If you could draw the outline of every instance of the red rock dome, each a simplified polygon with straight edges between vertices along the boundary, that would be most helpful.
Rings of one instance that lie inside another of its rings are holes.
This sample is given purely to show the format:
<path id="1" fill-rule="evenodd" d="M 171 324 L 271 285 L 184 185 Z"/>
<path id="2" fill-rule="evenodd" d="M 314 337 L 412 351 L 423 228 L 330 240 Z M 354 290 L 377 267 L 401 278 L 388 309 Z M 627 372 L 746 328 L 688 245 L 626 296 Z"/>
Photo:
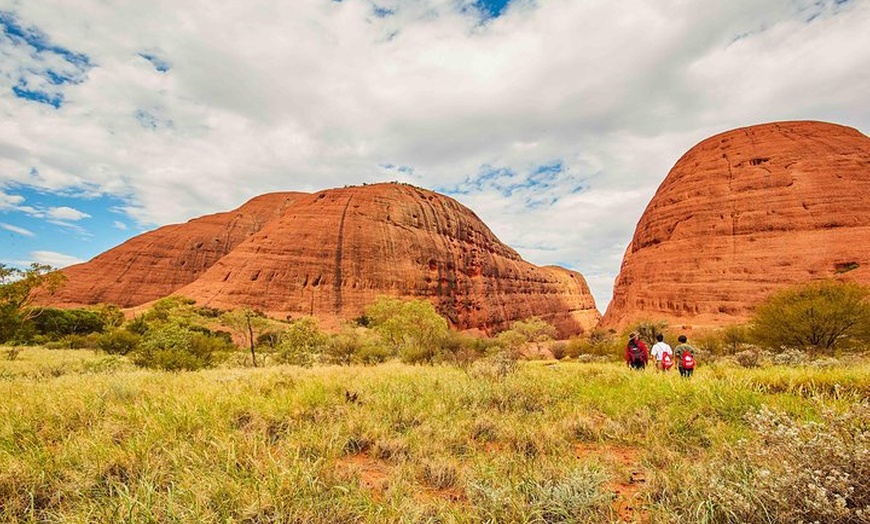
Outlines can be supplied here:
<path id="1" fill-rule="evenodd" d="M 68 286 L 52 301 L 73 305 L 109 302 L 132 307 L 173 293 L 193 298 L 200 304 L 223 309 L 248 306 L 278 317 L 313 315 L 328 326 L 360 315 L 365 307 L 381 295 L 430 299 L 455 328 L 491 332 L 506 328 L 512 321 L 537 315 L 554 324 L 562 337 L 588 330 L 601 319 L 583 276 L 558 267 L 538 267 L 523 260 L 516 252 L 501 242 L 472 211 L 446 196 L 404 184 L 377 184 L 322 191 L 314 194 L 280 193 L 254 199 L 237 210 L 166 227 L 137 237 L 87 263 L 67 268 Z"/>
<path id="2" fill-rule="evenodd" d="M 801 121 L 772 123 L 737 129 L 711 137 L 692 148 L 675 164 L 642 215 L 624 258 L 602 326 L 620 328 L 637 321 L 663 319 L 675 324 L 721 325 L 745 321 L 755 306 L 778 288 L 815 279 L 836 278 L 870 284 L 870 139 L 855 129 L 822 122 Z"/>

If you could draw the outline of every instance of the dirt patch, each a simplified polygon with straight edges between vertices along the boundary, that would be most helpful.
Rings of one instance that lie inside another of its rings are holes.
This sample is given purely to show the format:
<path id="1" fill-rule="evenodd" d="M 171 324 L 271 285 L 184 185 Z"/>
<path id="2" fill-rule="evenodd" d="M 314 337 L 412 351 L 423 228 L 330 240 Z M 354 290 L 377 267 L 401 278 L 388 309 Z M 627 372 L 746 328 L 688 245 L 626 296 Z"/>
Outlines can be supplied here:
<path id="1" fill-rule="evenodd" d="M 583 458 L 590 456 L 596 456 L 616 466 L 617 476 L 608 483 L 608 488 L 613 495 L 612 510 L 618 522 L 635 523 L 645 523 L 650 522 L 648 512 L 644 510 L 639 492 L 646 483 L 646 474 L 639 462 L 638 458 L 640 451 L 635 448 L 621 446 L 597 444 L 577 444 L 574 449 L 576 457 Z"/>
<path id="2" fill-rule="evenodd" d="M 371 457 L 364 453 L 354 454 L 343 458 L 338 462 L 339 468 L 359 475 L 360 486 L 370 492 L 375 500 L 382 499 L 389 484 L 389 478 L 390 466 L 383 461 Z"/>

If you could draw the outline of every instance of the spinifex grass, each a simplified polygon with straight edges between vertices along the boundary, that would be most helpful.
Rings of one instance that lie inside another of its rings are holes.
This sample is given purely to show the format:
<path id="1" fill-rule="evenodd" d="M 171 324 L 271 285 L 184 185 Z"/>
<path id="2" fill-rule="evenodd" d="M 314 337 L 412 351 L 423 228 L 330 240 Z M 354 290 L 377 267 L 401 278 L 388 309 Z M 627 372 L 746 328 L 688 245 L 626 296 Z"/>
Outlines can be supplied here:
<path id="1" fill-rule="evenodd" d="M 633 372 L 615 364 L 527 363 L 505 376 L 450 367 L 415 367 L 392 363 L 375 367 L 227 369 L 188 373 L 143 372 L 93 354 L 26 349 L 15 361 L 0 363 L 0 522 L 605 522 L 631 518 L 618 510 L 613 496 L 641 471 L 647 482 L 633 487 L 634 513 L 663 521 L 690 521 L 695 508 L 709 502 L 710 494 L 698 489 L 686 495 L 677 486 L 702 464 L 720 464 L 725 456 L 740 456 L 741 442 L 757 442 L 758 426 L 751 421 L 763 407 L 799 421 L 824 421 L 826 411 L 849 414 L 870 385 L 868 365 L 822 370 L 812 368 L 755 370 L 700 368 L 690 381 L 671 373 Z M 39 372 L 60 355 L 69 360 L 59 373 Z M 734 510 L 703 513 L 713 519 L 738 513 Z M 763 467 L 763 458 L 751 456 L 755 468 Z"/>

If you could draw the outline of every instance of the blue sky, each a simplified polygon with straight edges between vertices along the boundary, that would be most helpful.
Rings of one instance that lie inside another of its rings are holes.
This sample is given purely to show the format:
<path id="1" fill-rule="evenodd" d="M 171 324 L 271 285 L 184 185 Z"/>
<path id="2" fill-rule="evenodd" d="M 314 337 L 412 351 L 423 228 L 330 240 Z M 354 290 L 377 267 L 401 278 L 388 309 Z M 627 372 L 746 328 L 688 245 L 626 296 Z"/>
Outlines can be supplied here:
<path id="1" fill-rule="evenodd" d="M 109 2 L 98 0 L 0 1 L 0 263 L 22 266 L 35 261 L 60 266 L 86 260 L 146 230 L 237 207 L 253 196 L 272 191 L 313 191 L 345 185 L 399 180 L 446 193 L 473 209 L 502 240 L 534 264 L 559 264 L 584 273 L 603 312 L 623 254 L 643 209 L 675 161 L 699 140 L 728 129 L 774 120 L 817 119 L 870 130 L 870 0 L 755 0 L 668 2 L 583 0 L 301 0 L 287 3 L 268 0 Z"/>

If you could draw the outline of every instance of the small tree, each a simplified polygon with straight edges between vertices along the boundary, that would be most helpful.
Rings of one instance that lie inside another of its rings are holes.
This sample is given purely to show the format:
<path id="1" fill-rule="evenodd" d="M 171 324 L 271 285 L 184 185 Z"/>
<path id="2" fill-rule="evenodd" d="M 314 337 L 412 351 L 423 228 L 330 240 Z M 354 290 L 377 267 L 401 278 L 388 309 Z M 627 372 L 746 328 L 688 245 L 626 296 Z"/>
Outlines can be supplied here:
<path id="1" fill-rule="evenodd" d="M 634 326 L 628 329 L 625 333 L 624 340 L 628 341 L 628 333 L 633 331 L 638 333 L 640 339 L 650 348 L 657 342 L 657 335 L 664 333 L 668 326 L 667 322 L 662 320 L 656 321 L 644 320 L 646 321 L 641 321 Z"/>
<path id="2" fill-rule="evenodd" d="M 365 309 L 365 317 L 368 323 L 403 360 L 410 362 L 431 362 L 440 352 L 442 342 L 449 332 L 448 322 L 438 314 L 431 302 L 424 300 L 403 300 L 387 297 L 379 297 L 376 301 Z"/>
<path id="3" fill-rule="evenodd" d="M 833 281 L 818 281 L 785 289 L 773 295 L 757 307 L 752 322 L 752 336 L 760 346 L 778 350 L 783 347 L 800 348 L 831 353 L 837 348 L 846 347 L 856 342 L 870 342 L 870 289 L 854 283 L 841 283 Z"/>
<path id="4" fill-rule="evenodd" d="M 312 365 L 324 348 L 326 341 L 326 337 L 320 330 L 315 319 L 311 317 L 302 317 L 292 322 L 286 331 L 281 333 L 280 340 L 277 346 L 276 359 L 281 362 L 295 365 L 306 366 Z"/>
<path id="5" fill-rule="evenodd" d="M 34 263 L 26 270 L 10 267 L 4 264 L 0 264 L 0 326 L 0 343 L 12 338 L 21 325 L 39 314 L 40 309 L 32 307 L 34 299 L 41 293 L 52 295 L 60 289 L 66 280 L 66 276 L 57 271 L 49 265 Z"/>
<path id="6" fill-rule="evenodd" d="M 497 341 L 510 352 L 515 357 L 519 357 L 524 347 L 528 345 L 533 345 L 535 350 L 540 350 L 540 345 L 554 339 L 557 333 L 555 327 L 537 316 L 513 322 L 508 330 L 501 332 L 497 337 Z"/>
<path id="7" fill-rule="evenodd" d="M 232 330 L 235 335 L 243 340 L 245 345 L 249 346 L 252 357 L 252 363 L 253 367 L 257 367 L 256 351 L 256 343 L 258 336 L 270 328 L 270 324 L 267 318 L 261 312 L 248 308 L 235 310 L 222 314 L 220 318 L 222 325 Z"/>

